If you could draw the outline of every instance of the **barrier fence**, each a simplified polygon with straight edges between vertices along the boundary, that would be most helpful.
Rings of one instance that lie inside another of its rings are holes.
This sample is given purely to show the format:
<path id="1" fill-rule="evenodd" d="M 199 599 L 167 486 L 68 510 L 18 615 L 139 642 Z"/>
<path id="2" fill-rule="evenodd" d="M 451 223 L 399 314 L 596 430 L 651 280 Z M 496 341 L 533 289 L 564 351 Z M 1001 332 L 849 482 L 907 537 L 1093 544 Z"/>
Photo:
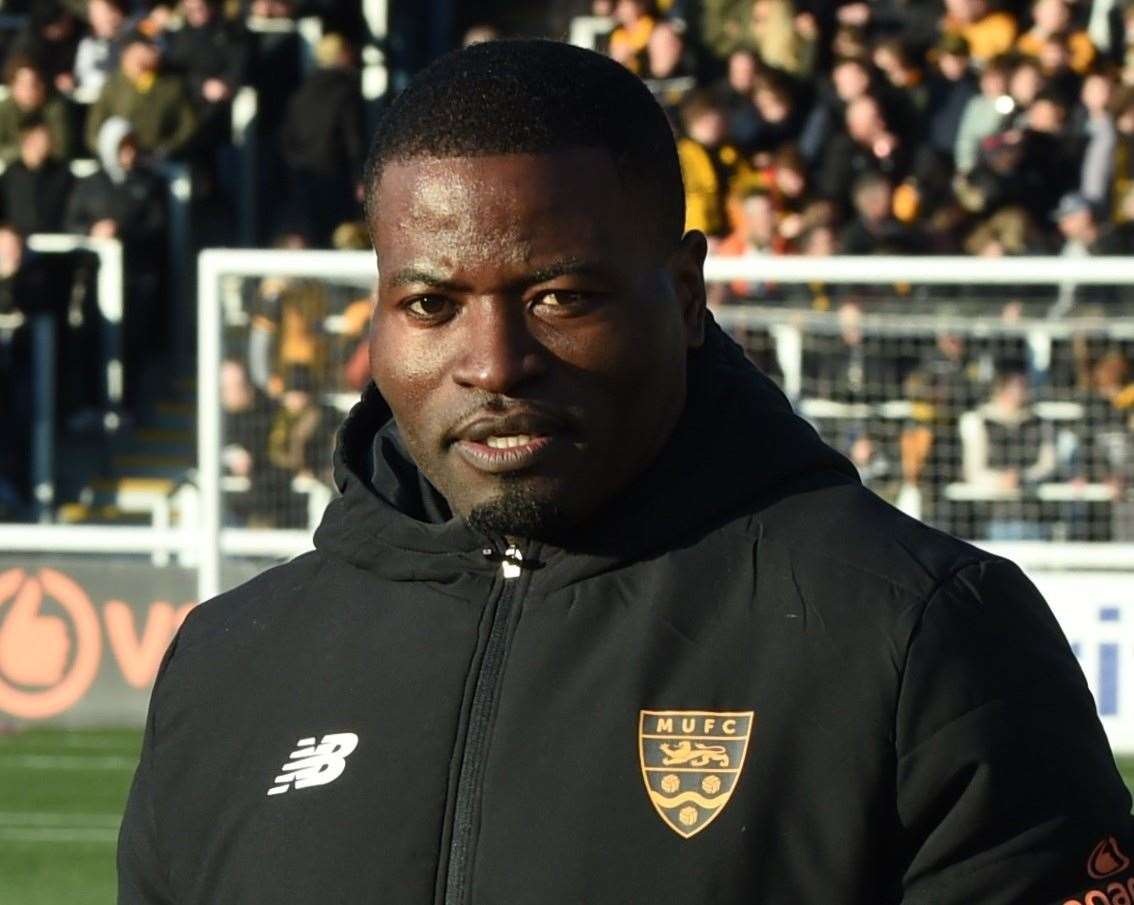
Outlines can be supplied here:
<path id="1" fill-rule="evenodd" d="M 1132 443 L 1134 322 L 1122 315 L 1134 294 L 1134 262 L 1123 259 L 895 259 L 711 258 L 706 267 L 716 318 L 778 383 L 822 436 L 853 459 L 869 486 L 908 512 L 1018 561 L 1043 590 L 1080 657 L 1112 744 L 1134 752 L 1134 579 L 1134 447 Z M 98 556 L 130 568 L 136 599 L 99 602 L 101 584 L 85 594 L 101 619 L 102 647 L 126 658 L 172 633 L 185 603 L 211 596 L 265 566 L 309 549 L 312 529 L 333 492 L 329 472 L 332 431 L 368 376 L 365 341 L 375 262 L 371 253 L 210 250 L 198 259 L 198 460 L 151 529 L 0 525 L 0 548 L 7 552 L 9 571 L 0 568 L 0 636 L 4 617 L 3 582 L 39 582 L 45 595 L 74 593 L 53 578 Z M 144 686 L 135 690 L 121 667 L 100 678 L 119 690 L 114 700 L 144 702 Z M 84 721 L 81 701 L 50 717 Z M 161 596 L 162 574 L 176 590 Z"/>

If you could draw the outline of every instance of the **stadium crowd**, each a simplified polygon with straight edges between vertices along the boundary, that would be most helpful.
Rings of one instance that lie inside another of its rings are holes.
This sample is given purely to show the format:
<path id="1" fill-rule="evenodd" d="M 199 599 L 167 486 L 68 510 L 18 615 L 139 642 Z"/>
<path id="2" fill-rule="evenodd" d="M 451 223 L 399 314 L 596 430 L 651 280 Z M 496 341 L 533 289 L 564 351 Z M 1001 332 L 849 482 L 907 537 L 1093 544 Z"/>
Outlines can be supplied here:
<path id="1" fill-rule="evenodd" d="M 602 16 L 595 45 L 639 75 L 671 116 L 686 186 L 688 227 L 705 231 L 714 255 L 1064 255 L 1077 258 L 1134 251 L 1134 1 L 1114 0 L 564 0 L 549 11 L 543 35 L 562 39 L 573 16 Z M 244 85 L 257 90 L 257 244 L 279 248 L 367 248 L 359 192 L 369 121 L 360 91 L 359 50 L 367 39 L 356 2 L 329 0 L 184 0 L 174 3 L 121 0 L 32 0 L 23 30 L 1 33 L 5 94 L 0 103 L 0 312 L 50 310 L 60 325 L 60 421 L 75 423 L 95 398 L 91 263 L 36 255 L 23 244 L 29 234 L 51 232 L 118 237 L 126 249 L 126 405 L 167 353 L 176 316 L 168 244 L 170 167 L 187 168 L 193 185 L 192 250 L 243 241 L 233 215 L 242 189 L 231 127 L 233 98 Z M 955 315 L 1063 314 L 1113 302 L 1116 295 L 1072 286 L 1044 288 L 1039 300 L 974 286 L 930 298 L 901 287 L 782 286 L 737 280 L 711 286 L 713 304 L 753 301 L 830 312 L 836 328 L 804 337 L 802 397 L 853 407 L 903 402 L 902 417 L 815 416 L 823 433 L 852 457 L 870 484 L 893 498 L 910 485 L 929 489 L 923 512 L 960 532 L 1030 537 L 1051 513 L 1014 498 L 952 522 L 942 502 L 949 484 L 985 487 L 991 500 L 1054 481 L 1109 486 L 1115 509 L 1134 473 L 1127 345 L 1097 340 L 1066 343 L 1041 363 L 1022 339 L 981 344 L 956 333 L 884 341 L 859 327 L 864 314 L 946 304 Z M 299 526 L 307 521 L 305 485 L 327 481 L 328 438 L 339 408 L 368 378 L 365 348 L 367 303 L 357 290 L 320 281 L 266 277 L 242 288 L 246 320 L 226 332 L 222 380 L 231 519 L 256 525 Z M 17 474 L 26 455 L 28 356 L 0 325 L 0 474 Z M 310 67 L 301 66 L 294 35 L 263 24 L 318 17 L 322 30 Z M 1110 513 L 1058 512 L 1073 536 L 1118 537 Z M 1074 402 L 1084 414 L 1079 424 L 1041 419 L 1033 400 Z M 767 334 L 748 334 L 749 352 L 775 377 L 779 363 Z M 508 28 L 485 21 L 464 33 L 464 44 L 509 35 Z M 0 483 L 0 509 L 16 512 L 29 490 Z M 97 161 L 89 175 L 76 176 L 76 159 Z"/>

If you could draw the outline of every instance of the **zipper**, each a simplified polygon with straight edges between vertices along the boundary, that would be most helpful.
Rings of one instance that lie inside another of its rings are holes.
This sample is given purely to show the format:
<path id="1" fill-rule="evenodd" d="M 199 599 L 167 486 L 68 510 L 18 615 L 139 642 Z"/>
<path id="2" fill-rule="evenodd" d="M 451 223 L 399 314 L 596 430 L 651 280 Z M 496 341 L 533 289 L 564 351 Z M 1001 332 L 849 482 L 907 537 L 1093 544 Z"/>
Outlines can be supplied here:
<path id="1" fill-rule="evenodd" d="M 463 755 L 458 779 L 444 901 L 445 905 L 465 905 L 469 898 L 476 828 L 490 727 L 496 703 L 508 645 L 510 619 L 517 595 L 515 580 L 522 574 L 524 557 L 516 545 L 509 545 L 501 555 L 491 546 L 482 551 L 487 558 L 499 558 L 503 588 L 494 608 L 484 653 L 481 659 L 470 709 Z"/>

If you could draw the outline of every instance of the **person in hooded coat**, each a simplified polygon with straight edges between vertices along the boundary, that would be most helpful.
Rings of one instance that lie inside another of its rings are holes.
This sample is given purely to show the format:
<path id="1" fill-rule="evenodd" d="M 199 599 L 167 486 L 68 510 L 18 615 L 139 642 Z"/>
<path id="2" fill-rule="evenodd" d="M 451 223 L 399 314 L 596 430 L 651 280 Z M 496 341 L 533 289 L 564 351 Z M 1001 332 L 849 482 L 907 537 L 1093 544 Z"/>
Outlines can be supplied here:
<path id="1" fill-rule="evenodd" d="M 96 173 L 77 182 L 67 203 L 64 223 L 65 231 L 102 238 L 117 238 L 122 242 L 125 261 L 126 293 L 125 326 L 126 368 L 139 368 L 166 339 L 168 313 L 162 304 L 161 288 L 165 255 L 166 192 L 164 181 L 140 154 L 134 128 L 126 118 L 112 117 L 103 123 L 98 136 L 97 146 L 100 168 Z M 140 378 L 125 383 L 129 396 L 139 388 Z"/>
<path id="2" fill-rule="evenodd" d="M 118 847 L 121 905 L 351 902 L 539 905 L 679 902 L 778 905 L 1082 905 L 1134 885 L 1130 806 L 1078 664 L 1045 603 L 1014 565 L 906 518 L 863 487 L 848 461 L 825 445 L 707 314 L 702 270 L 707 240 L 684 224 L 680 170 L 668 123 L 646 88 L 616 62 L 572 46 L 539 41 L 478 44 L 434 62 L 388 109 L 376 139 L 366 186 L 379 274 L 371 337 L 371 383 L 339 432 L 335 466 L 340 496 L 329 506 L 310 552 L 200 606 L 188 616 L 161 665 Z"/>

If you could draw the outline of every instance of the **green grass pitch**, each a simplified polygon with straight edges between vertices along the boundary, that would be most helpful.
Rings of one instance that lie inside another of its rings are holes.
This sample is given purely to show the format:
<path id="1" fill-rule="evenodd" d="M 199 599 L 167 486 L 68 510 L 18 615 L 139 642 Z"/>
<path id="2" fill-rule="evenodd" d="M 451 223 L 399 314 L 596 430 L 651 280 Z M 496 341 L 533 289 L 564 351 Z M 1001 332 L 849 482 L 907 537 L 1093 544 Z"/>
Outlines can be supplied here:
<path id="1" fill-rule="evenodd" d="M 10 905 L 113 905 L 115 898 L 114 854 L 117 828 L 140 745 L 140 732 L 129 730 L 65 731 L 36 730 L 0 736 L 0 903 Z M 1119 767 L 1128 786 L 1134 789 L 1134 757 L 1119 758 Z"/>

